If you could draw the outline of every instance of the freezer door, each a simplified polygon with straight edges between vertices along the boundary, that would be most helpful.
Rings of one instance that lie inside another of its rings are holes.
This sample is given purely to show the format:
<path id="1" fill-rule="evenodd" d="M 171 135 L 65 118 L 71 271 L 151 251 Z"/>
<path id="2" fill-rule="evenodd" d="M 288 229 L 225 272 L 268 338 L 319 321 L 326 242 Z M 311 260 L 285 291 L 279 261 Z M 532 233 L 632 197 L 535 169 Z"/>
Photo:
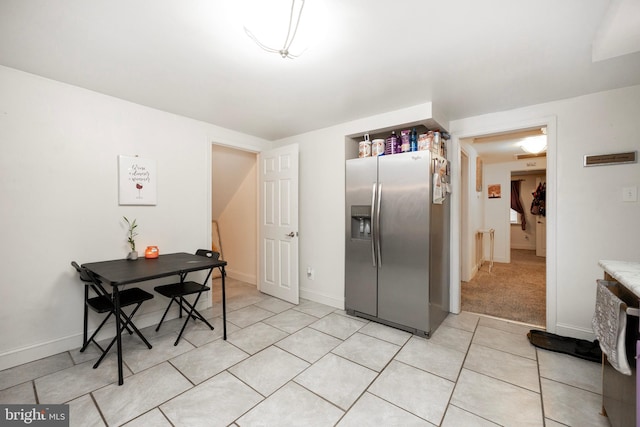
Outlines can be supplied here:
<path id="1" fill-rule="evenodd" d="M 429 316 L 430 224 L 430 153 L 426 151 L 419 151 L 380 157 L 379 161 L 378 178 L 378 185 L 380 189 L 380 226 L 379 230 L 380 248 L 378 270 L 378 316 L 382 319 L 426 333 L 430 332 Z"/>
<path id="2" fill-rule="evenodd" d="M 346 162 L 346 204 L 345 269 L 345 309 L 350 312 L 355 311 L 373 316 L 377 315 L 377 275 L 374 252 L 374 231 L 373 211 L 377 174 L 377 157 L 352 159 Z"/>

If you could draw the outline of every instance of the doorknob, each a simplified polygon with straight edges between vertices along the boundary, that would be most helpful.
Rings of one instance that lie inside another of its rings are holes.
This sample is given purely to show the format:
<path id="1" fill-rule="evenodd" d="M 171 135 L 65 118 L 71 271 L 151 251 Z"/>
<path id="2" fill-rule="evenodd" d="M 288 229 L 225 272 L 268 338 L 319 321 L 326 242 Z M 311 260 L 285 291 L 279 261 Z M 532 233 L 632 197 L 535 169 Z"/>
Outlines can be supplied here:
<path id="1" fill-rule="evenodd" d="M 297 234 L 298 233 L 294 233 L 293 231 L 285 235 L 288 237 L 292 237 L 291 238 L 296 236 Z"/>

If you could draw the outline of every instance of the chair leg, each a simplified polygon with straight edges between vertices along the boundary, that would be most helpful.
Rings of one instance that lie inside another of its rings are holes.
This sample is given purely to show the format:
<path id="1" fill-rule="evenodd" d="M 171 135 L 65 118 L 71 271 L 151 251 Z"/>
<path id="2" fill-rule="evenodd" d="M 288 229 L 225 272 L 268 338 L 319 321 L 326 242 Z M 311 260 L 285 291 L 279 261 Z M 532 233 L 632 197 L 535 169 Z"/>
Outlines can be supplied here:
<path id="1" fill-rule="evenodd" d="M 181 298 L 182 302 L 190 309 L 186 319 L 176 340 L 173 346 L 177 346 L 178 343 L 183 333 L 190 318 L 196 316 L 206 324 L 213 330 L 214 328 L 195 308 L 199 299 L 203 292 L 199 292 L 197 296 L 193 304 L 194 305 L 189 304 L 184 298 Z M 187 311 L 186 308 L 185 306 L 185 311 Z"/>
<path id="2" fill-rule="evenodd" d="M 190 305 L 186 299 L 186 298 L 181 296 L 179 302 L 181 311 L 184 309 L 185 312 L 190 313 L 190 309 L 188 311 L 187 308 L 188 307 L 190 308 Z M 191 314 L 188 316 L 194 320 L 194 322 L 199 318 L 192 314 Z"/>
<path id="3" fill-rule="evenodd" d="M 95 337 L 113 313 L 112 312 L 105 316 L 105 317 L 98 327 L 91 336 L 85 343 L 81 349 L 80 352 L 84 352 L 88 346 L 90 342 L 94 341 L 93 342 L 101 349 L 101 348 L 94 339 Z"/>
<path id="4" fill-rule="evenodd" d="M 84 292 L 84 307 L 83 330 L 83 344 L 81 349 L 80 352 L 82 352 L 86 349 L 88 342 L 87 344 L 88 326 L 88 310 L 87 303 L 86 303 L 88 299 L 88 286 L 85 285 Z"/>
<path id="5" fill-rule="evenodd" d="M 102 353 L 100 357 L 93 366 L 93 369 L 96 369 L 100 364 L 107 354 L 111 347 L 112 347 L 116 340 L 116 338 L 114 338 L 109 345 Z"/>
<path id="6" fill-rule="evenodd" d="M 83 332 L 83 344 L 80 350 L 80 352 L 84 352 L 88 344 L 87 338 L 88 332 L 88 309 L 85 303 L 84 309 L 84 313 Z"/>
<path id="7" fill-rule="evenodd" d="M 147 346 L 151 350 L 152 346 L 141 333 L 134 324 L 131 320 L 137 309 L 141 306 L 140 302 L 134 309 L 128 317 L 124 312 L 121 312 L 121 317 L 124 322 L 121 326 L 120 333 L 129 327 L 126 326 L 131 326 L 135 332 Z M 93 366 L 93 369 L 96 369 L 100 364 L 114 344 L 115 344 L 117 337 L 114 337 L 108 346 L 104 349 L 102 354 Z"/>
<path id="8" fill-rule="evenodd" d="M 166 316 L 169 310 L 175 299 L 176 298 L 172 298 L 169 305 L 167 307 L 156 329 L 155 328 L 156 333 L 158 331 Z"/>
<path id="9" fill-rule="evenodd" d="M 117 336 L 112 339 L 112 340 L 107 347 L 103 350 L 101 355 L 94 365 L 93 364 L 93 369 L 95 369 L 99 366 L 102 361 L 106 356 L 111 348 L 116 342 L 117 338 Z"/>
<path id="10" fill-rule="evenodd" d="M 214 328 L 195 308 L 195 304 L 197 304 L 197 298 L 193 305 L 191 305 L 188 301 L 184 301 L 186 307 L 185 308 L 185 312 L 188 306 L 189 309 L 191 313 L 192 310 L 190 317 L 194 319 L 194 321 L 196 320 L 200 320 L 202 321 L 209 326 L 212 331 Z"/>
<path id="11" fill-rule="evenodd" d="M 147 346 L 151 350 L 152 346 L 146 339 L 131 320 L 142 303 L 138 303 L 137 305 L 128 317 L 125 313 L 121 313 L 123 318 L 125 321 L 122 327 L 124 329 L 125 327 L 128 331 L 128 326 L 130 326 L 136 334 Z"/>

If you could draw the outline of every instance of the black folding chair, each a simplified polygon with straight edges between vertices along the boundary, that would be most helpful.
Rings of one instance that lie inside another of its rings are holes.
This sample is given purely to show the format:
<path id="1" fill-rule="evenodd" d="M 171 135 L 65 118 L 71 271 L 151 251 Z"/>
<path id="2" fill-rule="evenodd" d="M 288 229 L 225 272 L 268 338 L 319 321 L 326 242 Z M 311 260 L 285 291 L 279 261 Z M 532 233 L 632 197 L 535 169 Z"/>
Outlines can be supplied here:
<path id="1" fill-rule="evenodd" d="M 115 312 L 115 308 L 112 301 L 112 295 L 107 292 L 97 278 L 88 271 L 80 266 L 73 260 L 71 264 L 79 274 L 81 281 L 85 284 L 84 301 L 84 313 L 83 344 L 79 352 L 84 352 L 90 343 L 92 342 L 101 350 L 102 354 L 92 368 L 97 368 L 116 341 L 116 337 L 114 337 L 107 347 L 103 348 L 95 339 L 96 336 L 108 320 Z M 146 345 L 151 350 L 151 345 L 135 326 L 131 320 L 143 302 L 152 299 L 153 295 L 139 288 L 130 288 L 119 292 L 120 304 L 121 309 L 130 306 L 135 306 L 128 316 L 124 311 L 120 310 L 122 322 L 120 333 L 126 329 L 130 334 L 135 332 Z M 94 332 L 88 339 L 88 309 L 91 309 L 97 313 L 101 314 L 108 313 Z M 90 290 L 94 292 L 96 296 L 90 297 Z"/>
<path id="2" fill-rule="evenodd" d="M 212 268 L 202 284 L 192 281 L 185 281 L 187 273 L 180 273 L 180 282 L 166 285 L 161 285 L 154 288 L 155 291 L 171 300 L 161 319 L 156 329 L 159 330 L 173 302 L 177 303 L 179 307 L 179 317 L 182 318 L 182 310 L 188 313 L 184 323 L 176 340 L 173 346 L 177 345 L 183 333 L 190 318 L 202 320 L 212 331 L 214 328 L 195 308 L 202 293 L 210 290 L 210 287 L 206 286 L 213 270 Z M 220 254 L 211 250 L 201 249 L 196 251 L 196 255 L 203 256 L 217 260 Z M 193 304 L 189 303 L 184 297 L 196 294 Z"/>

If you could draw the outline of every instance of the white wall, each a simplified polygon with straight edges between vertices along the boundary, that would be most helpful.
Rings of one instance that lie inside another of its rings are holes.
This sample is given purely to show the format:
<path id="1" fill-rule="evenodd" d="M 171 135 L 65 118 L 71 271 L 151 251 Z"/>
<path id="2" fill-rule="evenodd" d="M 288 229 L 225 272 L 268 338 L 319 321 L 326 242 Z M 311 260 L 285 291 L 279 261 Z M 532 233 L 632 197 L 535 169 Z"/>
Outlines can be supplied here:
<path id="1" fill-rule="evenodd" d="M 455 135 L 466 137 L 523 128 L 527 124 L 541 122 L 553 117 L 557 124 L 550 127 L 555 136 L 549 138 L 547 181 L 548 209 L 556 212 L 547 216 L 547 273 L 548 300 L 552 299 L 556 305 L 548 315 L 547 327 L 553 332 L 563 335 L 593 339 L 591 324 L 595 301 L 595 280 L 603 276 L 597 260 L 606 259 L 640 261 L 640 227 L 636 226 L 640 214 L 640 203 L 622 203 L 622 187 L 640 185 L 640 163 L 583 168 L 583 156 L 587 154 L 613 153 L 637 150 L 640 146 L 640 85 L 502 112 L 452 121 L 449 130 Z"/>
<path id="2" fill-rule="evenodd" d="M 83 290 L 70 263 L 73 259 L 80 263 L 125 257 L 127 250 L 122 215 L 137 219 L 139 225 L 138 248 L 156 244 L 162 253 L 191 251 L 211 244 L 211 212 L 210 195 L 211 141 L 259 150 L 267 143 L 259 139 L 200 122 L 145 107 L 4 67 L 0 67 L 0 193 L 3 199 L 0 209 L 0 223 L 3 229 L 0 256 L 3 267 L 0 271 L 0 370 L 12 366 L 66 350 L 81 347 Z M 118 206 L 117 158 L 119 154 L 136 155 L 157 160 L 158 183 L 157 206 Z M 143 306 L 138 326 L 156 324 L 167 301 L 158 296 Z M 152 289 L 153 283 L 142 286 Z"/>

